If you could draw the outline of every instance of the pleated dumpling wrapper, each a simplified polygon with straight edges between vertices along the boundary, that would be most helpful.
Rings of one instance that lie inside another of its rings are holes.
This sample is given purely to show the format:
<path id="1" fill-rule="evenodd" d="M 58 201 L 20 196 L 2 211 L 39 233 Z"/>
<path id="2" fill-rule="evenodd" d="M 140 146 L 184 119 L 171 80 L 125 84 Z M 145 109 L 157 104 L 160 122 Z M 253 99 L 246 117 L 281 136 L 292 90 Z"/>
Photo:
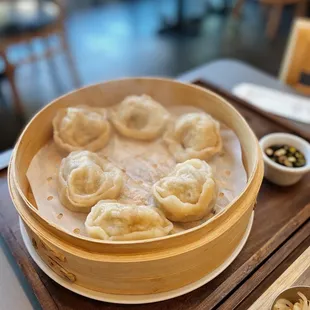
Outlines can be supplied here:
<path id="1" fill-rule="evenodd" d="M 96 154 L 88 151 L 76 151 L 71 153 L 65 158 L 62 161 L 59 169 L 58 188 L 59 197 L 62 204 L 69 209 L 76 212 L 81 212 L 88 213 L 92 207 L 99 201 L 103 199 L 116 199 L 120 194 L 123 184 L 123 174 L 121 170 L 106 160 L 100 157 Z"/>
<path id="2" fill-rule="evenodd" d="M 76 106 L 59 110 L 53 121 L 54 139 L 57 146 L 62 150 L 69 152 L 80 150 L 88 150 L 94 152 L 100 150 L 108 143 L 110 136 L 111 126 L 107 118 L 107 111 L 103 108 L 97 108 L 86 106 Z"/>
<path id="3" fill-rule="evenodd" d="M 164 107 L 149 96 L 145 95 L 137 96 L 133 95 L 127 97 L 120 103 L 112 114 L 111 119 L 118 132 L 124 136 L 127 137 L 140 140 L 152 140 L 159 137 L 162 133 L 169 117 L 169 114 Z"/>
<path id="4" fill-rule="evenodd" d="M 101 200 L 91 210 L 86 219 L 85 225 L 88 235 L 93 238 L 105 240 L 118 241 L 124 241 L 148 239 L 165 236 L 169 234 L 173 228 L 173 224 L 165 218 L 161 211 L 156 208 L 150 206 L 132 205 L 123 204 L 112 201 L 107 201 Z"/>
<path id="5" fill-rule="evenodd" d="M 217 153 L 221 151 L 222 147 L 222 140 L 220 134 L 220 124 L 208 114 L 202 112 L 192 113 L 181 115 L 176 121 L 169 124 L 163 138 L 170 152 L 175 158 L 177 162 L 182 162 L 189 159 L 196 158 L 204 160 L 207 160 Z"/>
<path id="6" fill-rule="evenodd" d="M 153 185 L 153 194 L 159 208 L 161 208 L 168 219 L 172 221 L 181 222 L 189 222 L 202 219 L 205 216 L 211 212 L 216 193 L 216 185 L 213 176 L 211 167 L 204 161 L 197 159 L 192 159 L 176 165 L 174 170 L 167 176 L 161 179 Z"/>

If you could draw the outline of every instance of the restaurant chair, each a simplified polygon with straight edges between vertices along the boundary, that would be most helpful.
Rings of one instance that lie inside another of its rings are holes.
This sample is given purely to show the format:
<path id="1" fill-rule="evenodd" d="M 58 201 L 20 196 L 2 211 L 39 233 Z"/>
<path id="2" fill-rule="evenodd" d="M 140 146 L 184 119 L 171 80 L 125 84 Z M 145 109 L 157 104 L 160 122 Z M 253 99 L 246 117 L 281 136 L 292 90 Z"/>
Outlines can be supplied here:
<path id="1" fill-rule="evenodd" d="M 279 78 L 283 83 L 287 84 L 292 87 L 296 90 L 304 95 L 310 96 L 310 28 L 310 19 L 300 18 L 295 21 L 295 22 L 292 30 L 290 36 L 286 50 L 285 55 L 283 59 L 280 71 Z"/>
<path id="2" fill-rule="evenodd" d="M 22 65 L 53 57 L 58 53 L 64 53 L 66 61 L 76 87 L 80 85 L 79 78 L 68 45 L 64 23 L 64 8 L 61 0 L 10 0 L 6 1 L 0 0 L 0 59 L 4 63 L 2 75 L 4 75 L 11 87 L 14 109 L 17 114 L 22 115 L 24 110 L 16 82 L 17 69 Z M 13 62 L 9 59 L 8 50 L 18 44 L 24 44 L 27 48 L 28 56 Z M 32 46 L 34 39 L 39 39 L 43 42 L 44 50 L 42 54 L 36 54 Z M 57 36 L 59 43 L 57 47 L 52 47 L 49 41 L 51 36 Z M 51 63 L 50 65 L 51 70 L 55 69 Z"/>
<path id="3" fill-rule="evenodd" d="M 298 17 L 305 16 L 307 11 L 307 0 L 259 0 L 259 2 L 268 12 L 268 16 L 267 23 L 265 31 L 267 37 L 271 40 L 275 39 L 279 29 L 280 23 L 282 16 L 283 10 L 286 5 L 295 5 L 295 16 Z M 237 0 L 234 6 L 232 13 L 234 17 L 240 17 L 240 12 L 246 0 Z"/>

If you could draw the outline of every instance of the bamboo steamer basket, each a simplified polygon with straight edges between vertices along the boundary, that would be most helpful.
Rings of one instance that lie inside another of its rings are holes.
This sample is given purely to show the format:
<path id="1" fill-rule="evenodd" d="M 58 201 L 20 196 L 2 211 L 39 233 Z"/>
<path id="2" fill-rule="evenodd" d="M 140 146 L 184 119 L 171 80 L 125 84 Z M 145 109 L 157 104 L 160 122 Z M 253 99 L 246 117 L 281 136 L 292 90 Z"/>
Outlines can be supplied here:
<path id="1" fill-rule="evenodd" d="M 169 291 L 197 281 L 215 269 L 227 259 L 236 248 L 244 234 L 254 207 L 263 176 L 263 165 L 260 147 L 254 134 L 243 118 L 227 101 L 215 94 L 199 87 L 166 79 L 152 78 L 133 78 L 107 82 L 83 88 L 58 98 L 36 114 L 23 131 L 14 149 L 9 169 L 9 187 L 12 199 L 35 249 L 44 262 L 55 272 L 67 280 L 85 288 L 105 293 L 120 294 L 149 294 Z M 68 232 L 41 217 L 36 206 L 26 175 L 27 170 L 33 157 L 52 137 L 52 121 L 59 108 L 83 104 L 95 106 L 110 106 L 119 102 L 128 95 L 146 93 L 164 105 L 192 105 L 202 109 L 234 130 L 241 142 L 244 166 L 248 177 L 246 188 L 225 210 L 199 226 L 177 234 L 149 240 L 118 242 L 95 240 Z"/>

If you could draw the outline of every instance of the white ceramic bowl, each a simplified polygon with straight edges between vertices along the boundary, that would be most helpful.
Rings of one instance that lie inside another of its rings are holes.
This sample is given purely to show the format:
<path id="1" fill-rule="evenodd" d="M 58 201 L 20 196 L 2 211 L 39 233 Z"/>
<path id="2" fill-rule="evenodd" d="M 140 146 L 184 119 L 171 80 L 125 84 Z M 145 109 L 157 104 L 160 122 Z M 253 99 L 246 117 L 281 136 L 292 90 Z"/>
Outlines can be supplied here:
<path id="1" fill-rule="evenodd" d="M 287 186 L 292 185 L 299 181 L 306 173 L 310 171 L 310 144 L 305 140 L 297 136 L 291 134 L 283 133 L 273 133 L 263 137 L 259 142 L 261 146 L 263 153 L 263 157 L 265 165 L 264 176 L 270 181 L 278 185 L 283 186 Z M 264 150 L 269 147 L 278 144 L 287 144 L 294 147 L 303 153 L 305 157 L 306 161 L 306 166 L 297 168 L 286 167 L 281 165 L 274 162 L 266 155 Z"/>

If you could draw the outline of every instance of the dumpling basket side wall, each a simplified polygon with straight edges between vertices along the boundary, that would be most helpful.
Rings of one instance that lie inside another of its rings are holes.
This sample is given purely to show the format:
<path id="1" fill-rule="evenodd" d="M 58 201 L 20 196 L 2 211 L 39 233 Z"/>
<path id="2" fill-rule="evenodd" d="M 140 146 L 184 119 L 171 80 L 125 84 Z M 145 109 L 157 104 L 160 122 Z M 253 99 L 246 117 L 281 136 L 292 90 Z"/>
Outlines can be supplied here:
<path id="1" fill-rule="evenodd" d="M 176 289 L 198 280 L 215 269 L 234 251 L 244 234 L 252 212 L 263 177 L 263 166 L 261 152 L 256 137 L 240 114 L 222 98 L 211 92 L 195 86 L 180 83 L 172 80 L 151 78 L 136 78 L 111 81 L 80 89 L 57 99 L 36 114 L 24 130 L 15 147 L 9 169 L 9 186 L 13 202 L 24 224 L 35 249 L 46 264 L 66 280 L 86 288 L 106 293 L 123 294 L 151 294 Z M 52 120 L 59 108 L 82 104 L 94 106 L 110 106 L 119 102 L 128 95 L 146 93 L 165 106 L 174 105 L 192 105 L 202 109 L 234 130 L 239 137 L 243 152 L 243 161 L 248 177 L 247 185 L 242 194 L 229 205 L 225 211 L 215 216 L 208 222 L 182 233 L 151 240 L 124 242 L 108 242 L 91 239 L 68 232 L 48 222 L 39 215 L 26 175 L 27 170 L 32 159 L 38 151 L 42 147 L 52 138 Z"/>

